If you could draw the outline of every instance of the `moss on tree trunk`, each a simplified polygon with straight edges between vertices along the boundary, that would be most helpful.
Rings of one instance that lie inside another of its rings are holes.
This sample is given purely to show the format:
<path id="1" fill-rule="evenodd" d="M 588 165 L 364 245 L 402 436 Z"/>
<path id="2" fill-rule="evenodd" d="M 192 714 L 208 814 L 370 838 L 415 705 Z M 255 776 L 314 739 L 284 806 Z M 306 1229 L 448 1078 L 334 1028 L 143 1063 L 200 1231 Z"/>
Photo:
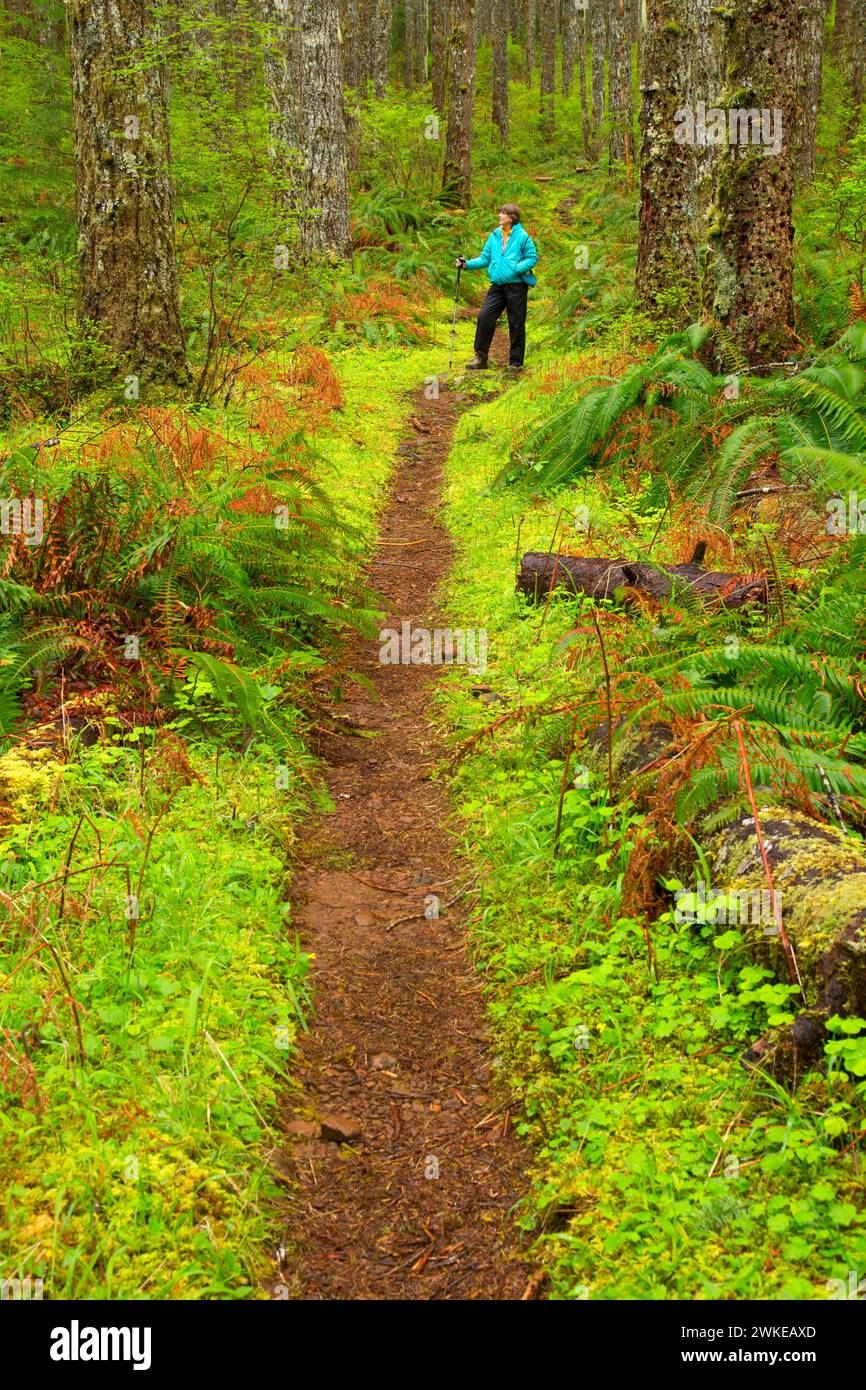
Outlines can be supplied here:
<path id="1" fill-rule="evenodd" d="M 187 378 L 176 267 L 168 121 L 163 67 L 158 58 L 159 36 L 151 5 L 136 0 L 69 0 L 69 21 L 78 237 L 78 313 L 81 324 L 93 324 L 118 355 L 118 368 L 136 376 L 184 382 Z"/>
<path id="2" fill-rule="evenodd" d="M 475 87 L 475 0 L 462 0 L 461 4 L 453 6 L 448 59 L 448 107 L 443 178 L 443 201 L 459 207 L 468 207 L 471 199 L 472 127 Z"/>

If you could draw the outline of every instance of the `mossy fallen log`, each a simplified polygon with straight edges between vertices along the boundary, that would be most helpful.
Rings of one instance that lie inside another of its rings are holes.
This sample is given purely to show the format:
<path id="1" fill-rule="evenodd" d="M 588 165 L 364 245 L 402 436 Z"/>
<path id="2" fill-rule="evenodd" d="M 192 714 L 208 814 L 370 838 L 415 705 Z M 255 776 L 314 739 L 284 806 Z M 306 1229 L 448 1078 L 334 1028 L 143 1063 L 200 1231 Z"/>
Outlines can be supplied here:
<path id="1" fill-rule="evenodd" d="M 532 603 L 543 601 L 552 588 L 574 594 L 585 594 L 596 599 L 614 599 L 618 591 L 633 590 L 647 597 L 662 600 L 693 594 L 707 604 L 720 604 L 733 610 L 751 603 L 766 604 L 768 600 L 767 580 L 762 576 L 708 571 L 694 563 L 666 566 L 628 560 L 528 552 L 522 556 L 516 587 Z"/>
<path id="2" fill-rule="evenodd" d="M 795 1085 L 805 1072 L 823 1063 L 825 1043 L 831 1040 L 824 1025 L 832 1015 L 866 1017 L 866 847 L 839 828 L 779 804 L 764 804 L 759 810 L 762 837 L 784 932 L 790 944 L 804 995 L 791 995 L 792 1023 L 766 1032 L 740 1058 L 746 1068 L 760 1068 L 781 1081 Z M 710 815 L 718 812 L 718 806 L 706 810 L 691 831 L 702 847 L 711 870 L 713 886 L 705 885 L 705 898 L 719 902 L 727 925 L 739 930 L 751 959 L 773 970 L 780 981 L 791 983 L 791 971 L 759 847 L 754 817 L 744 813 L 719 830 L 701 833 Z M 614 782 L 622 785 L 650 767 L 657 770 L 667 751 L 675 756 L 677 749 L 669 727 L 656 720 L 644 728 L 614 728 Z M 606 777 L 607 725 L 590 732 L 582 755 L 599 777 Z"/>
<path id="3" fill-rule="evenodd" d="M 760 809 L 761 830 L 785 933 L 790 943 L 806 1000 L 792 996 L 791 1008 L 798 1011 L 793 1023 L 767 1032 L 750 1047 L 741 1060 L 748 1067 L 756 1066 L 792 1083 L 823 1060 L 825 1043 L 830 1040 L 824 1025 L 831 1015 L 866 1017 L 866 853 L 861 845 L 841 830 L 779 805 Z M 770 898 L 764 868 L 758 849 L 754 818 L 747 816 L 717 833 L 705 846 L 712 854 L 714 885 L 740 903 Z M 741 928 L 754 960 L 773 969 L 781 981 L 790 979 L 788 960 L 773 911 L 759 911 L 757 921 L 743 922 Z"/>

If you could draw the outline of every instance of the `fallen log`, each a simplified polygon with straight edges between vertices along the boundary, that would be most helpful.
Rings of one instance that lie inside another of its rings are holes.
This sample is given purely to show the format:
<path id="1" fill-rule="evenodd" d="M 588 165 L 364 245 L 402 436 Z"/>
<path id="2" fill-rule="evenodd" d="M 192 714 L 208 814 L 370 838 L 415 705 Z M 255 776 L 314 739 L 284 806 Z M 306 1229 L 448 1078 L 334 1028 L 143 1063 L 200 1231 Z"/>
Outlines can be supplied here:
<path id="1" fill-rule="evenodd" d="M 834 826 L 775 803 L 759 809 L 762 835 L 785 934 L 793 951 L 806 999 L 791 995 L 792 1023 L 765 1032 L 739 1059 L 747 1069 L 758 1068 L 794 1087 L 805 1072 L 823 1063 L 825 1044 L 832 1039 L 824 1026 L 829 1016 L 866 1017 L 866 851 L 860 842 Z M 790 983 L 789 962 L 780 933 L 759 847 L 754 817 L 747 813 L 720 829 L 702 834 L 703 827 L 719 807 L 708 808 L 690 829 L 702 845 L 712 873 L 712 886 L 704 885 L 704 900 L 741 934 L 750 958 L 774 971 L 780 981 Z M 656 778 L 660 762 L 679 753 L 669 726 L 655 720 L 641 729 L 614 728 L 614 781 L 626 782 L 652 767 Z M 582 754 L 600 778 L 606 776 L 607 725 L 601 725 L 588 735 Z M 697 915 L 689 906 L 679 920 L 694 920 Z M 707 920 L 706 904 L 700 914 Z"/>
<path id="2" fill-rule="evenodd" d="M 552 554 L 543 552 L 527 552 L 522 557 L 516 587 L 532 604 L 544 600 L 552 588 L 574 594 L 586 594 L 596 599 L 614 598 L 618 590 L 630 589 L 652 598 L 662 600 L 691 593 L 707 603 L 720 603 L 731 610 L 752 603 L 767 604 L 768 586 L 764 576 L 707 571 L 694 563 L 666 566 L 629 560 Z"/>
<path id="3" fill-rule="evenodd" d="M 740 1059 L 746 1067 L 757 1067 L 794 1084 L 804 1072 L 824 1061 L 824 1046 L 831 1038 L 824 1026 L 829 1016 L 866 1017 L 866 856 L 861 845 L 841 830 L 784 807 L 774 806 L 760 809 L 761 827 L 783 924 L 805 992 L 805 1002 L 792 995 L 791 1009 L 800 1010 L 792 1023 L 766 1032 Z M 746 817 L 710 840 L 717 886 L 740 902 L 769 897 L 752 817 Z M 772 968 L 781 980 L 788 980 L 788 964 L 778 930 L 773 926 L 772 913 L 761 910 L 758 922 L 743 923 L 741 928 L 755 960 Z"/>

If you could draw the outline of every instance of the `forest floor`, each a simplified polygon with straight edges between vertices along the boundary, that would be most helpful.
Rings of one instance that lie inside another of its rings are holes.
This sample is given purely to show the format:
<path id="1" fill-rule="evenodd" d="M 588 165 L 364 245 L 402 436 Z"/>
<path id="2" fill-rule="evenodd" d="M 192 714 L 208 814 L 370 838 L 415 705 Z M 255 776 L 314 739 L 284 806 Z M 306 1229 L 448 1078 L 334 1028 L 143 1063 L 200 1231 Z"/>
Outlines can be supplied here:
<path id="1" fill-rule="evenodd" d="M 516 1243 L 509 1215 L 524 1186 L 525 1155 L 511 1128 L 510 1097 L 493 1094 L 483 991 L 469 957 L 464 908 L 476 890 L 446 828 L 451 813 L 445 789 L 430 778 L 441 752 L 429 712 L 434 665 L 381 664 L 378 643 L 355 637 L 344 654 L 347 664 L 370 684 L 334 711 L 344 733 L 326 736 L 319 748 L 335 810 L 303 835 L 294 892 L 301 942 L 314 959 L 315 1022 L 301 1044 L 297 1073 L 302 1087 L 286 1126 L 299 1190 L 286 1214 L 284 1274 L 292 1296 L 366 1299 L 519 1298 L 529 1275 L 512 1253 Z M 452 546 L 440 516 L 444 468 L 458 414 L 478 399 L 460 391 L 460 376 L 445 383 L 434 400 L 424 386 L 415 391 L 381 528 L 381 542 L 366 574 L 385 602 L 390 628 L 443 625 L 437 614 L 438 591 L 452 564 Z M 492 358 L 505 365 L 501 333 Z"/>

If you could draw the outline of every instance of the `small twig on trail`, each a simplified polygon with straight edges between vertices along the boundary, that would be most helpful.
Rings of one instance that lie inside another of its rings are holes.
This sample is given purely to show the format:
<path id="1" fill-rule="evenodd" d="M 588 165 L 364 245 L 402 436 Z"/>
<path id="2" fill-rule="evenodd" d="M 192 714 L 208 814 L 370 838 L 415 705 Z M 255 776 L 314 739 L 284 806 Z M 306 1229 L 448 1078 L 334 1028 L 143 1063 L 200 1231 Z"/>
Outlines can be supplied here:
<path id="1" fill-rule="evenodd" d="M 362 884 L 366 887 L 393 897 L 406 897 L 411 896 L 417 884 L 404 889 L 398 890 L 389 889 L 382 885 L 363 878 L 349 870 L 343 870 L 346 874 Z"/>
<path id="2" fill-rule="evenodd" d="M 525 1288 L 521 1296 L 521 1301 L 534 1301 L 539 1295 L 547 1280 L 548 1276 L 546 1271 L 542 1269 L 534 1272 L 527 1283 Z"/>
<path id="3" fill-rule="evenodd" d="M 432 1245 L 422 1249 L 420 1253 L 418 1250 L 413 1251 L 409 1257 L 385 1270 L 378 1277 L 383 1278 L 399 1271 L 411 1264 L 415 1263 L 426 1250 L 428 1257 L 434 1246 Z"/>
<path id="4" fill-rule="evenodd" d="M 477 873 L 468 883 L 468 884 L 450 899 L 444 906 L 444 911 L 447 911 L 455 903 L 470 892 L 477 881 L 479 875 Z M 397 919 L 389 924 L 385 929 L 388 933 L 395 927 L 410 921 L 420 919 L 425 917 L 425 913 L 421 911 Z"/>
<path id="5" fill-rule="evenodd" d="M 474 1125 L 474 1129 L 478 1129 L 484 1127 L 504 1110 L 509 1110 L 521 1101 L 520 1095 L 512 1095 L 486 1115 Z"/>

